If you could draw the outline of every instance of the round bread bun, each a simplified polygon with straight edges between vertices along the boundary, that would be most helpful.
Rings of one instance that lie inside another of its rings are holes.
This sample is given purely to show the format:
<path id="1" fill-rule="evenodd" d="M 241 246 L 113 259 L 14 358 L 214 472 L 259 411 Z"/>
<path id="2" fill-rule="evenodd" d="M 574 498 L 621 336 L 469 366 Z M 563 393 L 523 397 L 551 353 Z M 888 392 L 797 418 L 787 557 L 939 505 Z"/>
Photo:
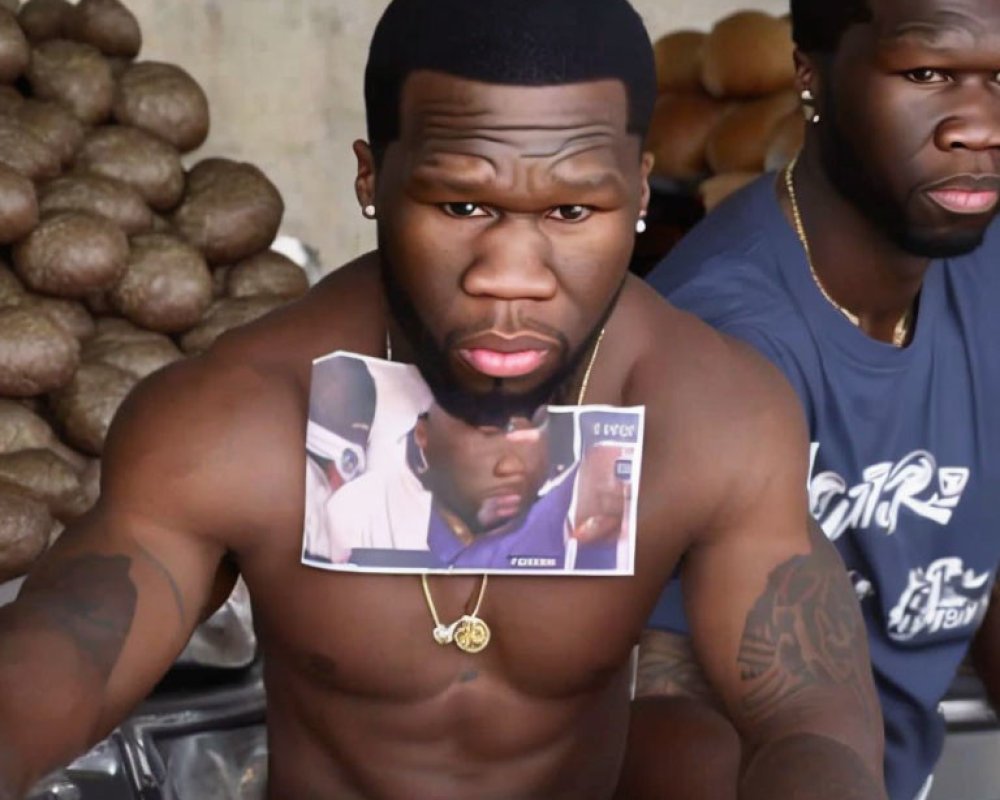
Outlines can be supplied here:
<path id="1" fill-rule="evenodd" d="M 130 236 L 148 232 L 152 227 L 153 221 L 152 212 L 139 192 L 127 184 L 114 179 L 92 174 L 71 174 L 51 180 L 42 186 L 39 197 L 39 206 L 42 214 L 47 216 L 58 212 L 71 211 L 87 212 L 104 218 L 114 223 Z"/>
<path id="2" fill-rule="evenodd" d="M 155 62 L 134 63 L 122 73 L 116 90 L 113 113 L 118 122 L 145 130 L 162 138 L 182 152 L 188 152 L 200 146 L 208 136 L 210 121 L 208 101 L 202 88 L 186 71 L 174 65 Z"/>
<path id="3" fill-rule="evenodd" d="M 133 58 L 138 54 L 142 43 L 140 27 L 136 18 L 119 0 L 79 0 L 68 18 L 68 30 L 70 38 L 93 45 L 107 56 Z"/>
<path id="4" fill-rule="evenodd" d="M 13 115 L 20 123 L 50 148 L 57 153 L 63 166 L 70 164 L 84 139 L 85 130 L 81 122 L 66 108 L 56 103 L 29 99 L 18 106 Z"/>
<path id="5" fill-rule="evenodd" d="M 692 30 L 681 30 L 664 35 L 654 43 L 654 51 L 659 92 L 698 92 L 703 91 L 701 83 L 701 51 L 707 35 L 703 32 Z"/>
<path id="6" fill-rule="evenodd" d="M 46 448 L 56 440 L 55 435 L 48 423 L 39 415 L 13 399 L 0 397 L 0 454 L 35 448 Z"/>
<path id="7" fill-rule="evenodd" d="M 710 133 L 731 107 L 727 104 L 703 94 L 689 94 L 669 93 L 661 96 L 657 101 L 646 147 L 654 156 L 653 174 L 664 177 L 684 179 L 699 177 L 707 173 L 706 142 Z"/>
<path id="8" fill-rule="evenodd" d="M 26 292 L 18 305 L 22 307 L 31 307 L 40 309 L 79 341 L 84 341 L 95 333 L 95 324 L 93 318 L 82 303 L 77 301 Z"/>
<path id="9" fill-rule="evenodd" d="M 167 333 L 176 333 L 190 329 L 199 321 L 212 302 L 212 281 L 208 267 L 201 253 L 185 241 L 169 234 L 152 233 L 134 237 L 131 241 L 131 253 L 127 270 L 111 291 L 110 297 L 113 305 L 121 314 L 134 323 L 146 329 Z"/>
<path id="10" fill-rule="evenodd" d="M 112 420 L 120 405 L 138 381 L 134 376 L 113 366 L 98 362 L 82 363 L 76 371 L 68 385 L 50 394 L 50 404 L 68 442 L 79 450 L 92 455 L 100 455 Z"/>
<path id="11" fill-rule="evenodd" d="M 280 193 L 260 169 L 250 164 L 215 158 L 199 162 L 189 173 L 184 200 L 172 217 L 173 224 L 181 235 L 201 251 L 211 265 L 235 263 L 269 247 L 277 234 L 283 214 L 284 206 Z"/>
<path id="12" fill-rule="evenodd" d="M 28 496 L 12 485 L 0 485 L 0 584 L 25 574 L 41 554 L 46 550 L 54 520 L 45 504 Z"/>
<path id="13" fill-rule="evenodd" d="M 59 39 L 52 39 L 35 46 L 26 74 L 35 98 L 61 103 L 71 110 L 75 116 L 85 124 L 94 125 L 104 121 L 110 113 L 114 94 L 114 82 L 109 63 L 97 49 L 87 44 Z"/>
<path id="14" fill-rule="evenodd" d="M 160 339 L 163 335 L 152 331 L 141 329 L 124 318 L 113 316 L 99 318 L 95 323 L 95 336 L 87 342 L 87 348 L 95 348 L 107 343 L 134 343 Z"/>
<path id="15" fill-rule="evenodd" d="M 39 206 L 33 182 L 19 172 L 0 162 L 0 244 L 11 244 L 23 238 L 39 223 Z"/>
<path id="16" fill-rule="evenodd" d="M 128 242 L 124 234 L 117 226 L 101 217 L 80 212 L 61 212 L 43 220 L 29 236 L 16 245 L 13 252 L 15 269 L 27 286 L 42 293 L 73 298 L 83 298 L 90 292 L 111 288 L 125 272 L 129 253 Z"/>
<path id="17" fill-rule="evenodd" d="M 783 117 L 798 108 L 798 99 L 794 91 L 786 90 L 767 97 L 742 103 L 731 110 L 713 129 L 706 142 L 706 157 L 709 165 L 714 173 L 733 172 L 758 172 L 763 170 L 766 152 L 774 130 Z"/>
<path id="18" fill-rule="evenodd" d="M 12 83 L 23 73 L 29 63 L 31 54 L 30 46 L 13 13 L 5 8 L 0 8 L 0 83 Z"/>
<path id="19" fill-rule="evenodd" d="M 58 153 L 47 145 L 13 116 L 0 116 L 0 162 L 33 180 L 43 180 L 57 176 L 61 167 Z"/>
<path id="20" fill-rule="evenodd" d="M 82 495 L 79 477 L 71 465 L 49 449 L 37 448 L 8 453 L 0 454 L 0 483 L 17 486 L 29 496 L 45 504 L 55 516 L 66 519 L 78 516 L 85 509 L 81 508 Z"/>
<path id="21" fill-rule="evenodd" d="M 765 170 L 774 171 L 784 168 L 800 151 L 804 142 L 806 122 L 800 110 L 796 109 L 790 112 L 778 122 L 772 132 L 765 154 Z"/>
<path id="22" fill-rule="evenodd" d="M 711 176 L 701 183 L 698 190 L 699 196 L 706 210 L 710 212 L 714 209 L 732 194 L 747 185 L 759 176 L 761 172 L 730 172 Z"/>
<path id="23" fill-rule="evenodd" d="M 80 472 L 80 481 L 84 502 L 88 510 L 94 506 L 100 497 L 101 461 L 99 458 L 91 458 L 86 460 L 86 464 Z"/>
<path id="24" fill-rule="evenodd" d="M 12 86 L 4 85 L 0 85 L 0 115 L 12 115 L 25 99 L 17 89 Z"/>
<path id="25" fill-rule="evenodd" d="M 83 362 L 98 362 L 114 366 L 131 374 L 137 378 L 142 379 L 169 364 L 182 359 L 183 355 L 171 339 L 165 335 L 152 333 L 148 338 L 132 340 L 127 339 L 121 340 L 106 337 L 98 341 L 89 342 L 84 346 L 82 357 Z"/>
<path id="26" fill-rule="evenodd" d="M 180 342 L 181 349 L 187 354 L 195 354 L 207 350 L 217 338 L 227 331 L 249 323 L 286 303 L 287 299 L 268 295 L 240 298 L 225 298 L 215 301 L 201 322 L 194 328 L 183 335 Z"/>
<path id="27" fill-rule="evenodd" d="M 795 70 L 793 56 L 794 48 L 789 21 L 759 11 L 740 11 L 719 21 L 706 38 L 701 55 L 702 61 L 701 81 L 706 90 L 715 97 L 742 98 L 766 95 L 791 86 L 794 82 Z"/>
<path id="28" fill-rule="evenodd" d="M 79 364 L 80 352 L 79 343 L 72 335 L 40 309 L 8 306 L 0 309 L 0 394 L 13 397 L 27 397 L 45 393 L 65 385 L 70 381 Z"/>
<path id="29" fill-rule="evenodd" d="M 72 11 L 72 5 L 66 0 L 27 0 L 20 9 L 17 16 L 18 21 L 28 40 L 34 44 L 53 39 L 63 38 L 66 32 L 68 18 Z"/>
<path id="30" fill-rule="evenodd" d="M 299 265 L 284 255 L 273 250 L 269 250 L 255 255 L 231 267 L 225 274 L 226 295 L 235 298 L 262 295 L 273 295 L 290 299 L 301 297 L 309 290 L 309 283 L 305 272 Z"/>
<path id="31" fill-rule="evenodd" d="M 87 136 L 75 162 L 75 171 L 92 173 L 119 180 L 135 188 L 154 210 L 167 210 L 176 206 L 184 191 L 184 172 L 177 150 L 162 140 L 144 131 L 126 126 L 110 125 L 92 130 Z"/>
<path id="32" fill-rule="evenodd" d="M 0 259 L 0 308 L 8 306 L 13 306 L 20 305 L 27 291 L 19 279 L 6 262 Z"/>

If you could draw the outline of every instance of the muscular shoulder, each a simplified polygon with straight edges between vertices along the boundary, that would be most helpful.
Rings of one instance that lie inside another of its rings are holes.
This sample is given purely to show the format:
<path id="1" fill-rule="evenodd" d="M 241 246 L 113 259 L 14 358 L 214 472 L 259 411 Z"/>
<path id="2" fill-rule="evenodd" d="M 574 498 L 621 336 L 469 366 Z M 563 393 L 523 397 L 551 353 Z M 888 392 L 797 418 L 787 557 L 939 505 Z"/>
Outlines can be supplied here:
<path id="1" fill-rule="evenodd" d="M 655 461 L 654 474 L 665 475 L 664 480 L 684 485 L 683 496 L 690 498 L 695 519 L 702 523 L 705 515 L 722 514 L 753 494 L 766 481 L 791 477 L 805 487 L 808 446 L 801 405 L 787 380 L 773 364 L 744 342 L 716 330 L 694 316 L 672 306 L 648 287 L 638 284 L 622 300 L 627 302 L 623 334 L 638 345 L 625 382 L 624 402 L 646 406 L 646 439 L 647 463 Z"/>
<path id="2" fill-rule="evenodd" d="M 299 524 L 304 487 L 303 447 L 311 360 L 337 348 L 363 352 L 374 347 L 384 329 L 377 283 L 363 266 L 352 265 L 318 285 L 305 298 L 224 336 L 206 353 L 171 365 L 140 384 L 122 406 L 109 433 L 104 456 L 103 505 L 119 513 L 132 513 L 221 540 L 228 547 L 238 546 L 244 538 L 278 525 Z"/>

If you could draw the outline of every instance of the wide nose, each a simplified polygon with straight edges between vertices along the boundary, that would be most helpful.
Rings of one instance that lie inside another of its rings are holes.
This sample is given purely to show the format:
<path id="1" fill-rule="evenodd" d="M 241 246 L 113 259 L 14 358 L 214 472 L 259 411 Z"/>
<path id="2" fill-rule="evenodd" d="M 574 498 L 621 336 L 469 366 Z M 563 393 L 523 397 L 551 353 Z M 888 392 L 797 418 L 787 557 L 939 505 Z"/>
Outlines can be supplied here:
<path id="1" fill-rule="evenodd" d="M 500 455 L 494 467 L 494 473 L 496 477 L 505 478 L 517 477 L 523 474 L 526 470 L 525 461 L 517 451 L 516 448 L 507 448 Z"/>
<path id="2" fill-rule="evenodd" d="M 551 268 L 551 242 L 539 228 L 538 221 L 530 217 L 501 219 L 481 233 L 476 244 L 474 260 L 463 275 L 462 288 L 468 295 L 511 300 L 547 300 L 554 296 L 558 288 L 558 280 Z"/>
<path id="3" fill-rule="evenodd" d="M 966 90 L 962 107 L 938 125 L 936 132 L 936 142 L 938 147 L 944 150 L 971 150 L 980 151 L 1000 148 L 1000 98 L 994 85 L 984 90 Z"/>

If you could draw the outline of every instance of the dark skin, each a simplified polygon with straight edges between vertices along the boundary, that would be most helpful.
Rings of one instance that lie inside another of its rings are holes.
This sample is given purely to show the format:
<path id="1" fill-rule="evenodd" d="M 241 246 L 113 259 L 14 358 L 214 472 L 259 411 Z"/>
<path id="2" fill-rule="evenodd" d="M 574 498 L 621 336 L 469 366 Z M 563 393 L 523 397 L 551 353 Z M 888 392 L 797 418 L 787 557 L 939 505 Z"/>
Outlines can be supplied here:
<path id="1" fill-rule="evenodd" d="M 961 213 L 944 208 L 934 198 L 934 192 L 949 188 L 997 193 L 1000 186 L 1000 7 L 972 0 L 871 0 L 874 23 L 849 27 L 832 59 L 797 53 L 799 85 L 812 91 L 821 114 L 833 103 L 835 116 L 811 127 L 794 180 L 817 275 L 836 302 L 860 316 L 862 329 L 874 338 L 891 342 L 894 324 L 914 303 L 931 259 L 902 249 L 871 214 L 863 213 L 833 186 L 820 152 L 824 128 L 833 126 L 859 155 L 864 173 L 905 220 L 905 227 L 925 240 L 962 242 L 984 231 L 996 212 L 996 205 Z M 778 190 L 791 223 L 791 209 L 783 185 Z"/>
<path id="2" fill-rule="evenodd" d="M 906 230 L 909 243 L 956 252 L 973 248 L 997 212 L 994 196 L 1000 189 L 1000 5 L 973 0 L 870 0 L 874 22 L 849 27 L 833 55 L 796 53 L 799 86 L 812 92 L 821 121 L 807 126 L 806 142 L 795 173 L 795 186 L 817 276 L 835 301 L 860 316 L 860 328 L 873 338 L 890 343 L 896 322 L 915 302 L 932 258 L 908 250 L 894 229 Z M 644 635 L 639 682 L 639 695 L 695 698 L 710 720 L 719 704 L 698 662 L 699 656 L 685 638 L 651 630 Z M 1000 700 L 1000 609 L 992 603 L 972 651 L 991 698 Z M 854 196 L 847 196 L 829 175 L 861 170 L 869 184 L 879 188 L 881 205 L 891 210 L 892 221 L 881 219 Z M 623 787 L 627 797 L 661 796 L 642 792 L 650 780 L 664 780 L 660 763 L 634 758 L 635 769 Z M 729 735 L 705 738 L 703 750 L 726 765 L 714 774 L 727 775 L 742 756 Z M 830 164 L 823 147 L 835 136 L 857 155 L 857 165 Z M 794 223 L 789 198 L 780 175 L 775 188 L 790 225 Z M 665 738 L 684 737 L 665 715 L 655 717 Z M 709 794 L 717 798 L 734 797 L 735 787 L 723 780 Z M 967 205 L 963 212 L 941 203 Z M 678 792 L 673 798 L 706 796 Z M 959 190 L 952 196 L 938 194 L 947 189 Z"/>
<path id="3" fill-rule="evenodd" d="M 801 798 L 880 798 L 881 737 L 859 614 L 842 600 L 851 590 L 832 547 L 808 532 L 805 494 L 806 439 L 794 396 L 775 371 L 746 349 L 669 307 L 641 282 L 625 278 L 650 163 L 626 128 L 627 94 L 612 80 L 544 89 L 499 87 L 419 73 L 404 87 L 402 139 L 390 145 L 379 170 L 359 143 L 358 200 L 377 205 L 395 276 L 441 342 L 455 330 L 557 330 L 574 349 L 617 296 L 586 401 L 648 407 L 635 576 L 615 579 L 493 577 L 480 612 L 494 633 L 489 648 L 475 657 L 432 641 L 432 623 L 416 577 L 335 574 L 300 566 L 304 481 L 302 463 L 311 358 L 338 349 L 383 357 L 388 326 L 397 360 L 407 360 L 410 347 L 385 309 L 378 257 L 367 257 L 333 274 L 301 301 L 220 340 L 208 354 L 162 371 L 131 396 L 114 427 L 105 454 L 104 491 L 98 508 L 60 541 L 27 582 L 28 599 L 0 611 L 0 685 L 38 688 L 0 695 L 0 761 L 14 793 L 103 734 L 143 697 L 180 651 L 208 600 L 221 559 L 230 553 L 249 586 L 266 667 L 270 749 L 270 798 L 609 798 L 621 768 L 629 716 L 629 657 L 644 622 L 679 557 L 685 553 L 698 652 L 747 745 L 743 798 L 773 798 L 776 785 Z M 431 578 L 434 600 L 443 619 L 460 617 L 480 582 L 474 575 Z M 784 589 L 789 574 L 807 573 L 830 591 L 798 607 Z M 812 780 L 818 762 L 843 777 L 835 795 Z M 777 623 L 776 609 L 791 602 L 803 623 L 788 630 Z M 106 563 L 100 583 L 84 577 L 80 560 Z M 549 360 L 514 383 L 528 387 L 552 367 Z M 470 390 L 491 380 L 459 364 Z M 792 749 L 812 770 L 801 772 L 781 755 Z M 778 652 L 810 654 L 791 665 Z M 746 664 L 749 651 L 771 657 Z M 847 648 L 828 647 L 831 634 Z"/>
<path id="4" fill-rule="evenodd" d="M 501 429 L 476 428 L 448 414 L 438 406 L 434 406 L 416 425 L 415 438 L 424 453 L 429 468 L 423 479 L 434 496 L 435 502 L 444 513 L 454 517 L 473 535 L 488 532 L 499 532 L 516 524 L 527 513 L 544 481 L 548 467 L 547 439 L 541 429 L 531 427 L 527 419 L 515 424 L 518 430 L 508 433 Z"/>

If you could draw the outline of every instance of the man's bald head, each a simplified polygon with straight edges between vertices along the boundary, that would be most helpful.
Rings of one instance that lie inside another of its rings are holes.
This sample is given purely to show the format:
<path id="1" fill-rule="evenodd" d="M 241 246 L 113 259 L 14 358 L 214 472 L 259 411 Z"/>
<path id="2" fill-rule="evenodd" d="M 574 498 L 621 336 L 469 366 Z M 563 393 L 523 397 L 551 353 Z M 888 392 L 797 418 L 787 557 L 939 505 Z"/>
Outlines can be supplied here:
<path id="1" fill-rule="evenodd" d="M 430 70 L 485 83 L 526 87 L 549 86 L 617 78 L 625 85 L 629 102 L 628 130 L 644 139 L 656 97 L 655 66 L 649 37 L 641 19 L 627 0 L 392 0 L 373 34 L 365 80 L 369 141 L 377 153 L 398 138 L 400 129 L 400 102 L 406 78 L 415 71 Z"/>

